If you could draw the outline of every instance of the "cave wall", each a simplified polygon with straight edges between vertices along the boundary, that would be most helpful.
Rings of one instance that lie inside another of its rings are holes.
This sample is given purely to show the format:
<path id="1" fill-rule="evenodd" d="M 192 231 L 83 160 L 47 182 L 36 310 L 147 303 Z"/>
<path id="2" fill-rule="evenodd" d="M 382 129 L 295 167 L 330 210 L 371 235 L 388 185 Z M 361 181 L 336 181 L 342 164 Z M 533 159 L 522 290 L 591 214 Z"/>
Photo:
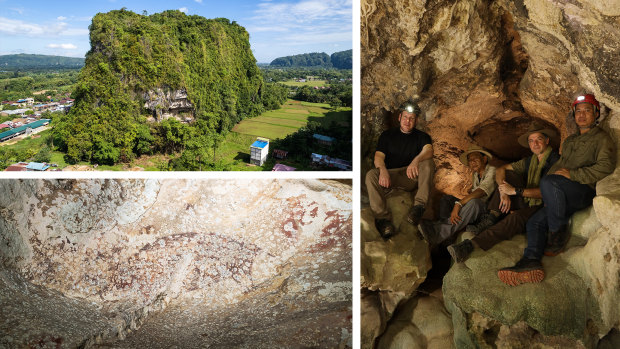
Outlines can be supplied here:
<path id="1" fill-rule="evenodd" d="M 535 118 L 557 129 L 563 139 L 568 135 L 567 120 L 571 103 L 577 93 L 585 91 L 594 93 L 603 105 L 603 126 L 618 138 L 617 124 L 620 111 L 620 87 L 618 83 L 620 56 L 620 22 L 617 5 L 602 6 L 596 1 L 502 1 L 479 0 L 446 1 L 389 1 L 361 0 L 361 85 L 362 177 L 371 165 L 371 160 L 379 134 L 386 128 L 395 124 L 398 105 L 409 97 L 418 99 L 423 111 L 419 126 L 433 137 L 437 169 L 436 188 L 442 192 L 463 194 L 468 185 L 461 182 L 459 173 L 465 170 L 456 156 L 471 143 L 478 143 L 488 148 L 498 159 L 497 164 L 524 156 L 528 150 L 517 145 L 516 139 Z"/>
<path id="2" fill-rule="evenodd" d="M 4 180 L 0 185 L 0 347 L 17 347 L 59 343 L 64 347 L 203 347 L 209 345 L 253 346 L 264 347 L 299 345 L 313 347 L 351 347 L 351 261 L 352 225 L 350 184 L 326 180 L 196 180 L 117 179 Z"/>

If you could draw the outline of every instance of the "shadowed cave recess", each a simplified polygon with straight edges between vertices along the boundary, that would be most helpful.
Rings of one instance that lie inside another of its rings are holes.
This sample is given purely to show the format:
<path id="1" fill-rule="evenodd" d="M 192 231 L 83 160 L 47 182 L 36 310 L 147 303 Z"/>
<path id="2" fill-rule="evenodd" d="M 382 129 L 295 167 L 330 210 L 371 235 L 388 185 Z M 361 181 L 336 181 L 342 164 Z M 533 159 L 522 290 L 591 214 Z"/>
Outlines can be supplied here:
<path id="1" fill-rule="evenodd" d="M 361 184 L 369 171 L 379 135 L 388 128 L 398 126 L 398 106 L 409 98 L 416 99 L 422 110 L 417 127 L 432 136 L 436 169 L 432 197 L 424 218 L 434 219 L 440 196 L 448 193 L 462 198 L 470 187 L 471 175 L 457 158 L 471 143 L 483 146 L 493 154 L 492 165 L 499 166 L 531 154 L 516 141 L 535 120 L 556 131 L 560 137 L 551 144 L 556 149 L 571 132 L 571 103 L 578 94 L 593 93 L 602 105 L 599 125 L 617 142 L 620 137 L 620 54 L 620 4 L 613 1 L 503 1 L 479 0 L 443 1 L 399 0 L 393 1 L 361 0 Z M 568 251 L 555 258 L 544 258 L 542 262 L 548 274 L 543 282 L 512 288 L 501 283 L 496 275 L 498 268 L 514 265 L 525 247 L 525 236 L 519 236 L 499 244 L 486 252 L 477 249 L 465 263 L 453 265 L 445 248 L 448 242 L 431 251 L 418 233 L 404 218 L 413 203 L 409 194 L 394 191 L 387 200 L 398 234 L 387 241 L 381 239 L 374 226 L 365 191 L 362 186 L 361 239 L 361 348 L 479 348 L 544 346 L 575 348 L 611 348 L 620 346 L 620 234 L 616 222 L 620 213 L 620 181 L 617 171 L 598 183 L 594 206 L 574 214 L 570 224 L 571 238 Z M 470 237 L 463 233 L 457 240 Z"/>
<path id="2" fill-rule="evenodd" d="M 0 184 L 0 347 L 75 348 L 231 348 L 351 347 L 351 182 L 324 180 L 71 180 L 4 180 Z"/>

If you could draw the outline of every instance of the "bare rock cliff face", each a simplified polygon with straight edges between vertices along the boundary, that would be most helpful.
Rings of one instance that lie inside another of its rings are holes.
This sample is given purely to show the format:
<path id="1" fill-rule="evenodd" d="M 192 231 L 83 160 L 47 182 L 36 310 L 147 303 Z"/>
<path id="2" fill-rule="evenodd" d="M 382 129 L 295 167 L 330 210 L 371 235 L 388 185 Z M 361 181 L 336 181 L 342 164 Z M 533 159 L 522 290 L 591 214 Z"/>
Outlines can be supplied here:
<path id="1" fill-rule="evenodd" d="M 185 89 L 177 90 L 169 90 L 165 91 L 158 87 L 157 89 L 148 91 L 144 93 L 143 97 L 145 101 L 144 108 L 148 109 L 152 114 L 152 121 L 162 121 L 171 117 L 173 117 L 183 122 L 189 122 L 194 120 L 193 109 L 194 109 L 193 105 L 189 102 L 187 92 Z"/>
<path id="2" fill-rule="evenodd" d="M 60 343 L 65 347 L 200 347 L 208 344 L 218 347 L 274 347 L 300 343 L 305 346 L 347 347 L 351 345 L 351 207 L 350 186 L 331 181 L 217 180 L 1 180 L 0 185 L 0 256 L 0 347 L 11 347 Z"/>
<path id="3" fill-rule="evenodd" d="M 570 133 L 570 104 L 578 93 L 593 92 L 602 105 L 600 125 L 616 140 L 620 139 L 620 8 L 617 1 L 567 0 L 534 1 L 530 0 L 510 1 L 470 0 L 454 1 L 432 0 L 361 0 L 361 81 L 362 177 L 370 166 L 378 135 L 387 128 L 397 125 L 397 107 L 406 99 L 417 98 L 424 112 L 417 125 L 433 137 L 436 164 L 435 187 L 438 192 L 463 196 L 470 185 L 458 155 L 471 144 L 483 145 L 495 155 L 494 164 L 516 160 L 528 154 L 528 150 L 518 145 L 517 139 L 533 120 L 538 120 L 557 130 L 563 141 Z M 557 260 L 543 259 L 543 264 L 552 270 L 547 279 L 530 290 L 530 284 L 513 290 L 500 283 L 494 274 L 499 268 L 514 264 L 522 251 L 525 242 L 518 238 L 501 244 L 486 254 L 475 254 L 472 261 L 460 266 L 453 266 L 444 280 L 443 290 L 446 306 L 451 313 L 454 325 L 454 340 L 457 347 L 507 345 L 533 345 L 535 336 L 543 335 L 540 343 L 594 347 L 607 333 L 616 333 L 620 325 L 620 256 L 617 220 L 620 215 L 620 176 L 617 171 L 598 183 L 594 207 L 573 218 L 571 249 Z M 525 301 L 527 294 L 541 298 L 533 305 Z M 365 221 L 363 212 L 362 221 L 375 234 L 371 218 Z M 385 332 L 375 326 L 376 338 Z M 393 330 L 388 330 L 390 338 L 396 338 Z"/>

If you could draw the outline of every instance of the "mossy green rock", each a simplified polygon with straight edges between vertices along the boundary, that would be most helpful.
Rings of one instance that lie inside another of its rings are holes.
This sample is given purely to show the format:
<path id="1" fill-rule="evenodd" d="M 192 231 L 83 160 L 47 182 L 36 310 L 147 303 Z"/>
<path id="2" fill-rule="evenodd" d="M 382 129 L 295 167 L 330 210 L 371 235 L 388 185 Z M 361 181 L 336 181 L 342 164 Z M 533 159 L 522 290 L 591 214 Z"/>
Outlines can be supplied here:
<path id="1" fill-rule="evenodd" d="M 456 343 L 477 343 L 477 338 L 459 338 L 459 336 L 472 336 L 471 332 L 465 330 L 468 326 L 466 314 L 477 312 L 506 325 L 512 325 L 524 320 L 528 325 L 544 335 L 565 335 L 578 339 L 583 337 L 587 321 L 592 315 L 592 301 L 587 286 L 562 258 L 542 258 L 546 274 L 545 278 L 540 284 L 526 284 L 516 287 L 505 285 L 497 276 L 498 269 L 513 265 L 521 256 L 525 243 L 524 236 L 518 236 L 512 240 L 503 242 L 486 252 L 477 249 L 466 262 L 454 265 L 444 278 L 443 290 L 447 308 L 453 310 L 457 309 L 464 314 L 457 316 L 453 313 Z"/>

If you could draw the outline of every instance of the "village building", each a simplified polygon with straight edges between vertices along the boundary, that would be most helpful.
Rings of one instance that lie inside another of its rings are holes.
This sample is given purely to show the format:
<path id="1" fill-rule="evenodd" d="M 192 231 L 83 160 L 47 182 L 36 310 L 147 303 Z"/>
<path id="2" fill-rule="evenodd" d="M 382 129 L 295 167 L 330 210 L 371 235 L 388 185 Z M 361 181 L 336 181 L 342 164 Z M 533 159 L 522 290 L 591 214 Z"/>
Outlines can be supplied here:
<path id="1" fill-rule="evenodd" d="M 336 139 L 332 137 L 322 135 L 318 134 L 313 134 L 313 138 L 316 139 L 317 139 L 317 143 L 320 144 L 330 146 L 332 146 Z"/>
<path id="2" fill-rule="evenodd" d="M 272 171 L 295 171 L 296 169 L 296 168 L 282 164 L 279 163 L 273 166 Z"/>
<path id="3" fill-rule="evenodd" d="M 30 171 L 45 171 L 49 169 L 50 167 L 50 165 L 46 163 L 30 162 L 26 167 L 27 170 Z"/>
<path id="4" fill-rule="evenodd" d="M 27 171 L 26 166 L 29 164 L 25 162 L 20 162 L 15 164 L 14 164 L 7 167 L 4 171 L 16 172 L 17 171 Z"/>
<path id="5" fill-rule="evenodd" d="M 288 151 L 278 149 L 274 149 L 272 155 L 274 158 L 281 159 L 286 159 L 288 155 Z"/>
<path id="6" fill-rule="evenodd" d="M 318 165 L 337 168 L 341 170 L 349 171 L 352 170 L 352 163 L 349 161 L 341 159 L 329 157 L 330 156 L 313 153 L 312 152 L 311 156 L 313 164 Z"/>
<path id="7" fill-rule="evenodd" d="M 266 160 L 269 152 L 269 139 L 265 138 L 258 137 L 254 143 L 250 147 L 250 163 L 255 165 L 262 166 Z"/>
<path id="8" fill-rule="evenodd" d="M 28 134 L 32 133 L 36 129 L 40 127 L 48 125 L 51 119 L 40 119 L 42 120 L 35 121 L 22 126 L 17 127 L 13 129 L 0 133 L 0 142 L 2 142 L 13 138 L 23 134 Z"/>

